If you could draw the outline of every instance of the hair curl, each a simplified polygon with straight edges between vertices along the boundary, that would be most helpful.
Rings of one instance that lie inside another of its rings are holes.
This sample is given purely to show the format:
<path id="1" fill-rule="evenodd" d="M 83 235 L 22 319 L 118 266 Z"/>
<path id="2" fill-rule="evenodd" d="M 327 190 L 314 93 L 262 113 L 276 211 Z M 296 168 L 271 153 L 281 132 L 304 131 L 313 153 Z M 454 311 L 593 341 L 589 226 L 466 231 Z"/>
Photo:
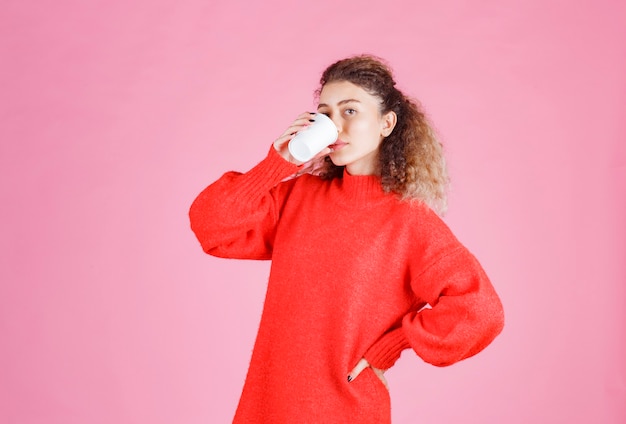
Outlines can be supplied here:
<path id="1" fill-rule="evenodd" d="M 396 86 L 391 69 L 380 58 L 369 55 L 359 55 L 340 60 L 329 66 L 323 73 L 320 80 L 320 86 L 316 93 L 318 98 L 324 85 L 332 82 L 347 81 L 356 85 L 380 99 L 380 113 L 384 114 L 392 110 L 397 116 L 397 123 L 392 133 L 383 140 L 379 149 L 379 163 L 382 187 L 385 191 L 397 193 L 402 199 L 422 201 L 440 214 L 444 214 L 447 207 L 446 192 L 449 180 L 442 145 L 437 139 L 435 133 L 417 102 L 403 94 Z M 341 178 L 344 166 L 335 166 L 327 155 L 315 172 L 324 179 Z"/>

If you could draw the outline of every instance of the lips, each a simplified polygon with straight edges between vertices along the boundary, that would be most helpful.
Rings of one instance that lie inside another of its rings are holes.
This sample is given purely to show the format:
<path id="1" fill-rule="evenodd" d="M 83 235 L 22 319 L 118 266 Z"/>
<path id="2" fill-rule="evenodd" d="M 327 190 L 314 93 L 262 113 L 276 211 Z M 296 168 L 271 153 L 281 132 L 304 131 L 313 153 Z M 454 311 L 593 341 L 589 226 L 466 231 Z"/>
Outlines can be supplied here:
<path id="1" fill-rule="evenodd" d="M 347 145 L 347 143 L 339 139 L 335 142 L 335 143 L 329 146 L 332 150 L 332 151 L 336 151 Z"/>

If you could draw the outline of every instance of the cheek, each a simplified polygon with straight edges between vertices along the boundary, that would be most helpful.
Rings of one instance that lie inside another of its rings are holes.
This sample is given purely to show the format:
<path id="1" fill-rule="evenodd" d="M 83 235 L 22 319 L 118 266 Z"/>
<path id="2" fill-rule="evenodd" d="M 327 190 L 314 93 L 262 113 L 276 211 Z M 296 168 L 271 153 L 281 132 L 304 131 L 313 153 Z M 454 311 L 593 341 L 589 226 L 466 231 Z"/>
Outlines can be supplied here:
<path id="1" fill-rule="evenodd" d="M 361 137 L 365 137 L 369 139 L 378 139 L 379 135 L 379 129 L 376 124 L 376 122 L 370 119 L 360 119 L 358 120 L 354 120 L 349 124 L 349 128 L 351 132 L 358 133 Z"/>

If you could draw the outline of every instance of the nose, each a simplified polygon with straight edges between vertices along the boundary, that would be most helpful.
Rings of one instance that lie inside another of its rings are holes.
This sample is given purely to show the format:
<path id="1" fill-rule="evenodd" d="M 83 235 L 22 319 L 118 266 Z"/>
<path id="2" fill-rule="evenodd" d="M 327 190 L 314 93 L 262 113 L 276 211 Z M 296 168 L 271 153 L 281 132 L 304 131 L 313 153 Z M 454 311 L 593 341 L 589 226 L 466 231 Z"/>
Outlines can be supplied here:
<path id="1" fill-rule="evenodd" d="M 339 117 L 335 116 L 330 116 L 331 119 L 337 128 L 339 134 L 340 133 L 342 132 L 342 127 L 341 120 Z"/>

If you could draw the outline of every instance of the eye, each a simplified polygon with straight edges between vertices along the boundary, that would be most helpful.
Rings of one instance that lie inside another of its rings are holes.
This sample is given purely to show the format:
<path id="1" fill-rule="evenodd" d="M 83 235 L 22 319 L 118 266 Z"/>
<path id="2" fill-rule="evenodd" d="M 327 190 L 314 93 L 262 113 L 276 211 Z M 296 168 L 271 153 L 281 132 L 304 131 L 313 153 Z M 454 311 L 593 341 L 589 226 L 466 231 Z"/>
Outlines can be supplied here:
<path id="1" fill-rule="evenodd" d="M 357 111 L 355 109 L 349 108 L 344 111 L 344 113 L 347 115 L 352 115 L 356 114 Z"/>

